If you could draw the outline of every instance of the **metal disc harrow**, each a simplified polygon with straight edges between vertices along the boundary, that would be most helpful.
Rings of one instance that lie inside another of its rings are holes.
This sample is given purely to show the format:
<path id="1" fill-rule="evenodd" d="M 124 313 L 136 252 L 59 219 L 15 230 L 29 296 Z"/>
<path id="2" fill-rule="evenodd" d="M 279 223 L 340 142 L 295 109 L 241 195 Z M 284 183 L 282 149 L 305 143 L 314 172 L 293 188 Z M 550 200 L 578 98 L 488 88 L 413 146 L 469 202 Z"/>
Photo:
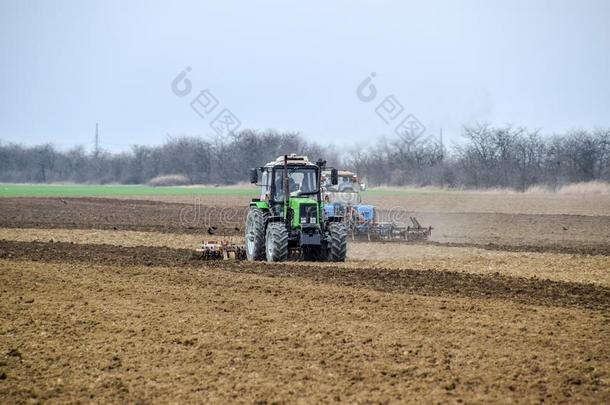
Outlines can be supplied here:
<path id="1" fill-rule="evenodd" d="M 229 241 L 223 240 L 225 241 L 203 241 L 199 248 L 195 250 L 197 256 L 204 260 L 230 260 L 228 259 L 242 260 L 246 260 L 246 253 L 244 245 L 239 245 Z"/>

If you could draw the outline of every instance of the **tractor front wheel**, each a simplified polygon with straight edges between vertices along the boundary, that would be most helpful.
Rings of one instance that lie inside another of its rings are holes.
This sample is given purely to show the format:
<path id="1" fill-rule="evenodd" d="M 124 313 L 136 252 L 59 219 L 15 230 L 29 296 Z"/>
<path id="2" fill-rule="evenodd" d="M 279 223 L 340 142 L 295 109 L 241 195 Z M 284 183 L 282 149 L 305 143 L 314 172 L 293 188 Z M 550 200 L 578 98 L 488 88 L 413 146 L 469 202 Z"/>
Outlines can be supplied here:
<path id="1" fill-rule="evenodd" d="M 249 261 L 260 261 L 265 259 L 265 228 L 268 214 L 262 210 L 257 208 L 251 208 L 248 213 L 246 221 L 245 243 L 246 245 L 246 256 Z"/>
<path id="2" fill-rule="evenodd" d="M 268 262 L 278 262 L 285 261 L 288 256 L 288 231 L 284 223 L 280 222 L 272 222 L 267 226 L 266 239 L 266 256 Z"/>
<path id="3" fill-rule="evenodd" d="M 328 227 L 330 238 L 327 245 L 327 260 L 335 262 L 344 262 L 346 258 L 347 250 L 347 229 L 343 223 L 331 223 Z"/>

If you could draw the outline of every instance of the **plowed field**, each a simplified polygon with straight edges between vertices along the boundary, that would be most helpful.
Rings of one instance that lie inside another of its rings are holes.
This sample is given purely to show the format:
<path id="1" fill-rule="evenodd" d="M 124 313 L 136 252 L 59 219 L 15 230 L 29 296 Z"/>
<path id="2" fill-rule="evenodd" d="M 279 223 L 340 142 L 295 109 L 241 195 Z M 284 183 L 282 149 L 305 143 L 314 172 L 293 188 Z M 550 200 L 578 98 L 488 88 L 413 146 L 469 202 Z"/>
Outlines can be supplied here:
<path id="1" fill-rule="evenodd" d="M 569 402 L 606 403 L 610 401 L 610 214 L 602 198 L 582 212 L 575 201 L 552 201 L 546 214 L 544 196 L 524 196 L 518 212 L 483 206 L 457 212 L 431 200 L 432 209 L 415 212 L 422 223 L 434 226 L 432 242 L 415 245 L 351 242 L 346 263 L 291 263 L 201 262 L 190 253 L 198 240 L 210 238 L 208 228 L 239 241 L 244 211 L 239 205 L 221 206 L 164 201 L 30 198 L 0 199 L 0 403 L 63 402 L 243 402 L 248 403 L 325 402 L 372 403 L 385 402 Z"/>

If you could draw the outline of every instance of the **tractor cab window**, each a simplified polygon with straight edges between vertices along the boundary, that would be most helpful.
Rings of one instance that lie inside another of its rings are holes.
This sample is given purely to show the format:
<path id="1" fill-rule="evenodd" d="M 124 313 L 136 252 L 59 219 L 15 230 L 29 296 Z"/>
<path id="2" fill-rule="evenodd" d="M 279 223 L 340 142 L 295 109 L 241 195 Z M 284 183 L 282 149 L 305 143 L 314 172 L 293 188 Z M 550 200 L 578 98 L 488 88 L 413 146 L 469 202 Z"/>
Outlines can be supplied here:
<path id="1" fill-rule="evenodd" d="M 260 185 L 261 183 L 261 195 L 260 197 L 263 201 L 268 199 L 268 195 L 270 191 L 269 174 L 267 170 L 263 170 Z"/>
<path id="2" fill-rule="evenodd" d="M 290 196 L 295 196 L 313 194 L 318 193 L 318 186 L 317 171 L 315 167 L 288 167 L 288 181 Z M 284 171 L 283 167 L 275 170 L 275 187 L 274 200 L 280 200 L 284 198 L 284 181 L 283 183 Z"/>

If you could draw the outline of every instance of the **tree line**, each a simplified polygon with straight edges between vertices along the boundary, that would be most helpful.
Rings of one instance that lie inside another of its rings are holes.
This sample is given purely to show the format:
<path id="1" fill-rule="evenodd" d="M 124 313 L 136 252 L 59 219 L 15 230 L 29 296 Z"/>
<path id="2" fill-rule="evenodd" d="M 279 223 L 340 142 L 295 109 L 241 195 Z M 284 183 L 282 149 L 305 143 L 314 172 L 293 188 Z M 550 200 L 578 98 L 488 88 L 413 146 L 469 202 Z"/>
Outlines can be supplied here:
<path id="1" fill-rule="evenodd" d="M 324 148 L 314 142 L 308 142 L 297 133 L 278 133 L 274 131 L 257 132 L 245 130 L 227 139 L 206 140 L 200 137 L 181 136 L 168 138 L 164 144 L 157 146 L 135 145 L 127 152 L 114 153 L 103 150 L 88 152 L 81 146 L 66 150 L 60 150 L 50 144 L 29 147 L 13 143 L 0 143 L 0 182 L 31 182 L 38 183 L 53 182 L 143 184 L 158 176 L 179 174 L 185 176 L 190 184 L 232 184 L 248 180 L 248 168 L 259 166 L 283 154 L 292 153 L 304 154 L 310 156 L 333 155 L 332 149 Z"/>
<path id="2" fill-rule="evenodd" d="M 170 137 L 164 144 L 157 146 L 134 145 L 129 152 L 114 153 L 103 151 L 87 152 L 82 146 L 62 151 L 50 144 L 29 147 L 12 143 L 0 143 L 0 182 L 58 182 L 143 184 L 158 176 L 182 174 L 191 184 L 232 184 L 247 180 L 248 168 L 259 166 L 286 153 L 304 154 L 315 160 L 322 157 L 334 166 L 354 170 L 370 185 L 406 185 L 478 188 L 504 187 L 524 190 L 533 185 L 556 187 L 569 183 L 595 180 L 610 181 L 610 129 L 578 130 L 555 136 L 542 136 L 539 132 L 513 126 L 497 127 L 487 124 L 463 127 L 461 141 L 446 147 L 437 137 L 410 137 L 382 138 L 373 146 L 342 151 L 307 140 L 297 133 L 285 133 L 245 130 L 227 139 L 208 140 L 198 137 Z"/>
<path id="3" fill-rule="evenodd" d="M 483 188 L 501 187 L 524 190 L 534 185 L 544 185 L 553 188 L 569 183 L 597 180 L 610 181 L 610 129 L 576 130 L 561 135 L 543 136 L 538 132 L 512 126 L 496 127 L 489 124 L 478 124 L 462 128 L 462 141 L 447 148 L 437 139 L 430 137 L 398 138 L 379 142 L 376 147 L 362 151 L 351 152 L 346 158 L 347 163 L 368 179 L 371 184 L 436 186 L 447 187 Z"/>

